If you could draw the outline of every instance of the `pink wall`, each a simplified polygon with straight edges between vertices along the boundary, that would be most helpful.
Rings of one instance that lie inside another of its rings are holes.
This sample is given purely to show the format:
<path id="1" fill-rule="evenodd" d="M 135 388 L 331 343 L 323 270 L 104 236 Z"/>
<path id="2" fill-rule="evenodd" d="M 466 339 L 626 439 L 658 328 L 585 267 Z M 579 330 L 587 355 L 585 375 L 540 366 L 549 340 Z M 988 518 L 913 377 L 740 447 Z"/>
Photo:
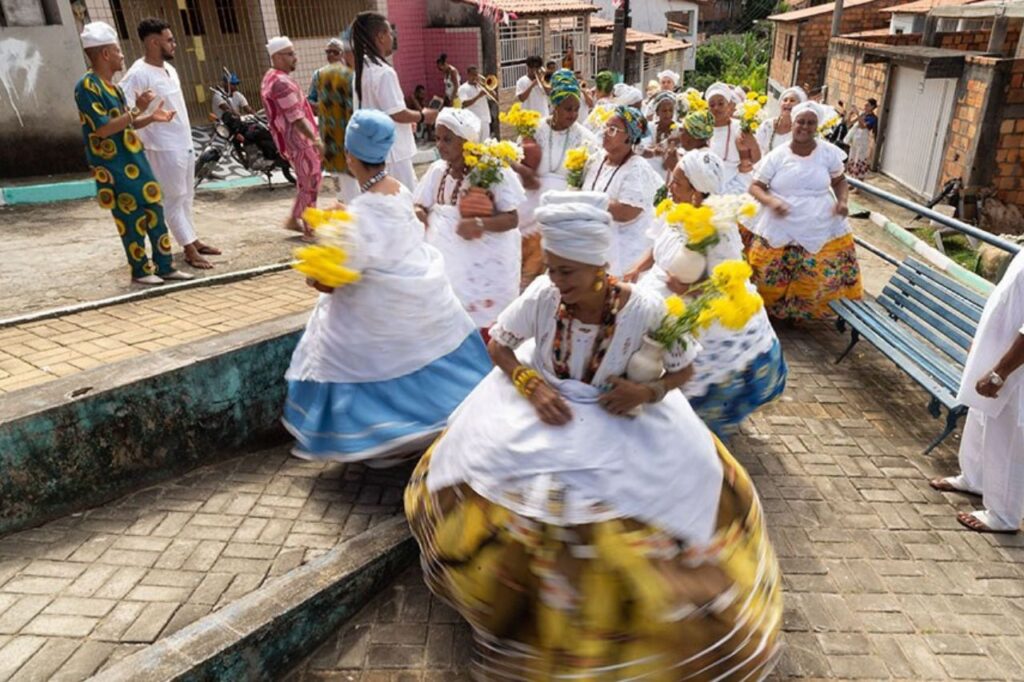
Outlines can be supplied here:
<path id="1" fill-rule="evenodd" d="M 479 65 L 480 56 L 479 29 L 459 29 L 427 28 L 426 2 L 411 2 L 407 0 L 388 0 L 388 17 L 397 29 L 399 50 L 393 55 L 392 60 L 404 92 L 410 95 L 417 84 L 425 85 L 429 95 L 443 94 L 442 78 L 435 65 L 437 57 L 443 52 L 448 54 L 449 63 L 457 67 L 464 80 L 466 68 L 473 63 Z"/>

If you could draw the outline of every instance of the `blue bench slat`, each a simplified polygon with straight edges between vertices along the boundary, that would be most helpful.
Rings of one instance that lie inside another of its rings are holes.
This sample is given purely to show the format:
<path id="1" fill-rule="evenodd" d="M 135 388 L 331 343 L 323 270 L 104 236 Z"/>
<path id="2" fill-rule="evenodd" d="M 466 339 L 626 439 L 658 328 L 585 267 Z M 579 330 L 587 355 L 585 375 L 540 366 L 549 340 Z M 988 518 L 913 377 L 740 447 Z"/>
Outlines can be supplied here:
<path id="1" fill-rule="evenodd" d="M 961 297 L 951 290 L 941 286 L 905 265 L 901 265 L 896 273 L 907 282 L 909 288 L 917 288 L 929 294 L 940 304 L 944 304 L 954 309 L 960 315 L 951 315 L 949 319 L 954 324 L 967 333 L 973 334 L 981 317 L 982 309 L 970 301 Z M 929 297 L 919 294 L 923 300 L 931 300 Z M 898 281 L 895 276 L 891 282 Z"/>
<path id="2" fill-rule="evenodd" d="M 942 403 L 948 410 L 957 406 L 955 395 L 948 388 L 922 369 L 912 359 L 902 352 L 872 327 L 865 323 L 858 314 L 860 311 L 848 301 L 841 300 L 832 302 L 830 306 L 858 331 L 863 337 L 869 341 L 930 394 Z"/>
<path id="3" fill-rule="evenodd" d="M 969 332 L 965 333 L 952 324 L 946 317 L 947 312 L 934 303 L 925 303 L 918 299 L 911 296 L 895 282 L 891 281 L 884 288 L 879 300 L 889 299 L 896 305 L 907 309 L 896 315 L 901 321 L 903 317 L 917 317 L 919 322 L 927 323 L 929 329 L 927 335 L 929 341 L 933 337 L 953 342 L 960 347 L 965 349 L 970 346 L 973 334 Z"/>
<path id="4" fill-rule="evenodd" d="M 909 257 L 903 262 L 924 276 L 944 287 L 953 291 L 963 298 L 973 303 L 980 309 L 984 308 L 987 298 L 982 294 L 936 270 L 930 266 L 914 258 Z"/>
<path id="5" fill-rule="evenodd" d="M 954 394 L 959 385 L 962 366 L 952 367 L 950 362 L 939 355 L 932 349 L 893 323 L 885 308 L 877 303 L 863 302 L 854 308 L 858 318 L 885 338 L 888 344 L 898 350 L 945 387 L 949 393 Z"/>
<path id="6" fill-rule="evenodd" d="M 886 310 L 913 329 L 925 339 L 962 365 L 966 360 L 966 350 L 970 347 L 971 339 L 952 327 L 948 323 L 892 287 L 887 286 L 878 301 Z"/>

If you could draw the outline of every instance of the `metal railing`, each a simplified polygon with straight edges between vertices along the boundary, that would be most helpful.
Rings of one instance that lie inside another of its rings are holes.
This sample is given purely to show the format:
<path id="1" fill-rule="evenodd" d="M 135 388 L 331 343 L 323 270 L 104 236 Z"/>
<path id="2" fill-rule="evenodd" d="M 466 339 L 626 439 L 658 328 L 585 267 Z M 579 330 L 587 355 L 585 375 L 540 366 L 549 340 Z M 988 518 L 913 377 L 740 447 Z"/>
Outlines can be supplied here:
<path id="1" fill-rule="evenodd" d="M 897 206 L 910 210 L 921 216 L 926 217 L 937 223 L 973 238 L 991 245 L 1013 254 L 1019 253 L 1021 246 L 961 221 L 943 214 L 864 182 L 847 176 L 847 181 L 851 186 Z"/>

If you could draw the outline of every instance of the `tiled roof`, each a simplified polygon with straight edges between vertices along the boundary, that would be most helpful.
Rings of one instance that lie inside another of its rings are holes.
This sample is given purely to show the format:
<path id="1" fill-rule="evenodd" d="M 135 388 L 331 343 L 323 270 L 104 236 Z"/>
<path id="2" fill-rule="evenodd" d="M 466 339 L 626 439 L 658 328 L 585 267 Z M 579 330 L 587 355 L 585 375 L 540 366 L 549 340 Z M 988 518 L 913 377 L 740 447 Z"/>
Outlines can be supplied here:
<path id="1" fill-rule="evenodd" d="M 692 46 L 690 43 L 669 37 L 659 37 L 658 42 L 644 45 L 644 54 L 658 54 L 685 49 Z"/>
<path id="2" fill-rule="evenodd" d="M 874 37 L 890 35 L 890 29 L 888 28 L 883 28 L 867 30 L 857 32 L 842 34 L 841 37 L 846 38 L 857 38 Z"/>
<path id="3" fill-rule="evenodd" d="M 627 45 L 635 45 L 660 42 L 664 37 L 631 29 L 627 29 L 626 41 Z M 599 33 L 595 34 L 591 34 L 591 45 L 600 48 L 606 48 L 611 47 L 614 38 L 613 33 Z"/>
<path id="4" fill-rule="evenodd" d="M 958 6 L 972 4 L 980 0 L 916 0 L 916 1 L 900 5 L 893 6 L 880 10 L 881 12 L 907 14 L 926 14 L 932 9 L 941 6 Z"/>
<path id="5" fill-rule="evenodd" d="M 592 16 L 590 20 L 590 27 L 592 31 L 597 31 L 612 30 L 614 27 L 614 22 L 605 18 L 598 16 Z"/>
<path id="6" fill-rule="evenodd" d="M 836 3 L 830 2 L 825 4 L 809 7 L 780 14 L 769 16 L 767 20 L 785 23 L 801 21 L 822 15 L 832 15 Z M 844 9 L 876 2 L 879 0 L 844 0 Z"/>
<path id="7" fill-rule="evenodd" d="M 596 12 L 599 8 L 591 3 L 584 0 L 488 0 L 488 4 L 507 13 L 519 15 L 568 14 L 587 12 Z M 477 0 L 456 0 L 465 4 L 477 5 L 481 3 Z"/>

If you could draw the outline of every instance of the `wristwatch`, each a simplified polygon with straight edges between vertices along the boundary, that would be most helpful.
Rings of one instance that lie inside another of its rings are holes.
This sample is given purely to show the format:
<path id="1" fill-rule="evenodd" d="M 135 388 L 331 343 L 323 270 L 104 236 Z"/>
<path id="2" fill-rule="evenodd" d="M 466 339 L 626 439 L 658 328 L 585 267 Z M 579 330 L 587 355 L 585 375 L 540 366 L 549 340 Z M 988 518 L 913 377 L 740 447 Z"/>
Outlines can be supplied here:
<path id="1" fill-rule="evenodd" d="M 994 371 L 991 371 L 988 377 L 988 381 L 996 387 L 1002 387 L 1005 381 L 1004 378 Z"/>
<path id="2" fill-rule="evenodd" d="M 137 106 L 132 106 L 129 111 L 130 116 L 134 119 L 140 116 L 142 112 Z"/>
<path id="3" fill-rule="evenodd" d="M 474 223 L 475 221 L 475 225 L 479 230 L 483 231 L 484 229 L 483 219 L 480 217 L 476 217 Z"/>

